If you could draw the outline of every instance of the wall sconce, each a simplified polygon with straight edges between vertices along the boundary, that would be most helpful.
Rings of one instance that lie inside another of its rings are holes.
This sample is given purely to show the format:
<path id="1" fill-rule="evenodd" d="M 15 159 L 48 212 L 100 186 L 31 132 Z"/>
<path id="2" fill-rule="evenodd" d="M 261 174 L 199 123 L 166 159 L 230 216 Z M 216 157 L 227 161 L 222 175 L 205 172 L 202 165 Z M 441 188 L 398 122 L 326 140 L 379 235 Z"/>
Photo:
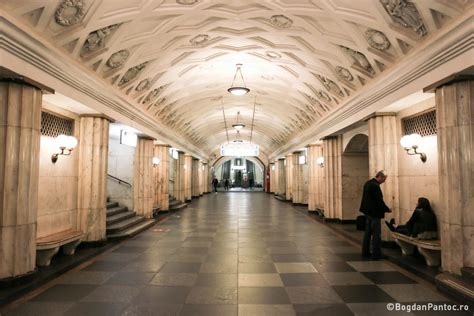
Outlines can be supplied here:
<path id="1" fill-rule="evenodd" d="M 275 169 L 275 165 L 272 165 L 271 170 L 274 171 Z"/>
<path id="2" fill-rule="evenodd" d="M 427 160 L 427 157 L 425 153 L 419 152 L 418 153 L 417 149 L 421 143 L 422 139 L 421 135 L 414 133 L 416 134 L 407 135 L 403 136 L 400 140 L 400 145 L 406 150 L 408 155 L 420 155 L 420 159 L 424 164 Z"/>
<path id="3" fill-rule="evenodd" d="M 62 135 L 57 136 L 56 141 L 56 143 L 61 151 L 60 153 L 56 153 L 51 156 L 52 163 L 56 163 L 59 155 L 70 155 L 72 150 L 77 146 L 78 142 L 76 138 L 72 136 L 69 136 L 61 134 Z"/>
<path id="4" fill-rule="evenodd" d="M 157 157 L 153 157 L 152 161 L 153 165 L 153 167 L 157 167 L 160 163 L 160 159 Z"/>
<path id="5" fill-rule="evenodd" d="M 325 163 L 324 158 L 322 155 L 320 158 L 319 156 L 316 160 L 316 162 L 321 168 L 324 167 L 324 161 Z"/>

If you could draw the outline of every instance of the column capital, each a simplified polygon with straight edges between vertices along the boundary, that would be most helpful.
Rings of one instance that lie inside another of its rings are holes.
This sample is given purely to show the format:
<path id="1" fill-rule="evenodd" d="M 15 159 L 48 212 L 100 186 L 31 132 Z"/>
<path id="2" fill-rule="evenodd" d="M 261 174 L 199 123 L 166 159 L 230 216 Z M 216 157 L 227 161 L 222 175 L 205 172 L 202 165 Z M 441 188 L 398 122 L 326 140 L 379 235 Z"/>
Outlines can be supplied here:
<path id="1" fill-rule="evenodd" d="M 320 147 L 323 145 L 321 144 L 308 144 L 307 143 L 306 148 L 315 147 Z"/>
<path id="2" fill-rule="evenodd" d="M 329 136 L 326 136 L 321 138 L 322 141 L 327 140 L 337 139 L 339 136 L 337 135 L 333 135 Z"/>
<path id="3" fill-rule="evenodd" d="M 168 144 L 154 144 L 155 147 L 164 147 L 171 148 L 172 146 Z"/>
<path id="4" fill-rule="evenodd" d="M 104 114 L 98 113 L 84 113 L 79 115 L 80 118 L 84 117 L 84 118 L 88 117 L 95 118 L 102 118 L 107 120 L 112 123 L 116 122 L 115 121 L 114 119 Z"/>
<path id="5" fill-rule="evenodd" d="M 0 67 L 0 82 L 7 82 L 26 85 L 31 86 L 42 91 L 44 93 L 54 94 L 55 90 L 49 87 L 34 80 L 17 73 L 6 68 L 2 67 Z"/>
<path id="6" fill-rule="evenodd" d="M 430 93 L 434 93 L 437 88 L 457 82 L 467 81 L 470 80 L 474 80 L 474 66 L 472 66 L 460 72 L 452 74 L 451 75 L 432 84 L 424 88 L 423 91 L 425 93 L 429 92 Z"/>
<path id="7" fill-rule="evenodd" d="M 137 137 L 141 139 L 153 140 L 154 142 L 155 138 L 145 134 L 137 134 Z"/>
<path id="8" fill-rule="evenodd" d="M 362 120 L 367 121 L 371 119 L 376 117 L 391 116 L 396 116 L 396 112 L 375 112 L 370 115 L 364 118 L 364 119 Z"/>

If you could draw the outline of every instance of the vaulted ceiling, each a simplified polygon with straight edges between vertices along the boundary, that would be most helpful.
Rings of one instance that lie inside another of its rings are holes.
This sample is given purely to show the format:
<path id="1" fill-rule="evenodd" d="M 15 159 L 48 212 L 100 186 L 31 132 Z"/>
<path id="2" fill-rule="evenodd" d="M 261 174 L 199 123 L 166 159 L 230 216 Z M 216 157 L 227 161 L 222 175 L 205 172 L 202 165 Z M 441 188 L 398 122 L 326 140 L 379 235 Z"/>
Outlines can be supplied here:
<path id="1" fill-rule="evenodd" d="M 137 111 L 142 111 L 206 152 L 216 152 L 220 145 L 236 139 L 236 131 L 230 126 L 236 122 L 238 111 L 246 127 L 240 132 L 244 141 L 258 144 L 264 154 L 270 154 L 341 106 L 362 88 L 402 60 L 423 41 L 433 36 L 465 10 L 472 7 L 472 0 L 428 0 L 418 1 L 396 0 L 160 0 L 0 0 L 0 6 L 29 25 L 34 33 L 48 41 L 83 66 L 84 70 L 106 82 Z M 240 98 L 227 93 L 235 73 L 237 63 L 241 63 L 243 77 L 250 93 Z"/>

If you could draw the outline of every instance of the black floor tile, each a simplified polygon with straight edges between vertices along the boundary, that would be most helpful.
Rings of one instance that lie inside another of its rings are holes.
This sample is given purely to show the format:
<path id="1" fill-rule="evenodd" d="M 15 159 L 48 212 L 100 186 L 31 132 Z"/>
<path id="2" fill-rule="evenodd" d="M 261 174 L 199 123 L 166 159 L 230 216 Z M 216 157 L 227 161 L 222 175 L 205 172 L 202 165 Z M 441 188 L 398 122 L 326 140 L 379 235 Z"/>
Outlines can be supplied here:
<path id="1" fill-rule="evenodd" d="M 356 270 L 345 262 L 339 261 L 312 261 L 313 266 L 314 265 L 318 272 L 322 273 L 325 272 L 352 272 L 356 271 Z"/>
<path id="2" fill-rule="evenodd" d="M 249 287 L 240 287 L 239 292 L 238 303 L 241 304 L 290 304 L 289 298 L 284 288 L 282 287 L 265 287 L 261 288 Z"/>
<path id="3" fill-rule="evenodd" d="M 190 287 L 176 287 L 154 286 L 144 286 L 132 302 L 134 304 L 184 304 L 185 301 L 191 289 Z"/>
<path id="4" fill-rule="evenodd" d="M 273 263 L 239 263 L 238 268 L 238 272 L 241 273 L 247 274 L 256 273 L 260 274 L 261 273 L 275 273 L 277 272 L 275 267 Z"/>
<path id="5" fill-rule="evenodd" d="M 168 262 L 161 268 L 159 272 L 162 273 L 198 273 L 200 269 L 201 263 L 197 263 L 191 262 L 193 263 L 172 262 Z"/>
<path id="6" fill-rule="evenodd" d="M 119 271 L 127 265 L 130 263 L 128 262 L 122 262 L 102 261 L 96 261 L 91 264 L 83 269 L 85 271 L 103 271 L 112 272 Z"/>
<path id="7" fill-rule="evenodd" d="M 311 315 L 324 316 L 351 316 L 355 314 L 344 304 L 297 304 L 293 306 L 297 316 L 307 316 Z"/>
<path id="8" fill-rule="evenodd" d="M 155 274 L 156 273 L 146 272 L 117 272 L 106 282 L 106 284 L 127 285 L 137 285 L 135 286 L 148 284 Z"/>
<path id="9" fill-rule="evenodd" d="M 343 299 L 345 303 L 365 303 L 388 302 L 395 302 L 396 300 L 387 294 L 381 289 L 375 285 L 351 285 L 349 286 L 333 286 L 333 288 L 339 296 Z"/>
<path id="10" fill-rule="evenodd" d="M 185 304 L 179 314 L 181 316 L 229 316 L 238 315 L 238 309 L 237 305 L 197 305 Z"/>
<path id="11" fill-rule="evenodd" d="M 44 301 L 57 302 L 78 301 L 84 297 L 97 287 L 96 285 L 60 284 L 56 284 L 58 285 L 54 285 L 42 293 L 32 299 L 32 301 Z"/>
<path id="12" fill-rule="evenodd" d="M 289 273 L 287 274 L 280 274 L 280 278 L 285 286 L 329 286 L 322 276 L 318 273 Z"/>
<path id="13" fill-rule="evenodd" d="M 81 302 L 77 303 L 64 313 L 64 315 L 79 316 L 85 316 L 83 315 L 92 316 L 117 315 L 121 314 L 122 310 L 124 310 L 126 305 L 124 303 L 96 302 Z"/>
<path id="14" fill-rule="evenodd" d="M 417 282 L 401 273 L 397 271 L 385 271 L 381 272 L 362 272 L 363 275 L 372 281 L 376 284 L 410 284 L 417 283 Z"/>

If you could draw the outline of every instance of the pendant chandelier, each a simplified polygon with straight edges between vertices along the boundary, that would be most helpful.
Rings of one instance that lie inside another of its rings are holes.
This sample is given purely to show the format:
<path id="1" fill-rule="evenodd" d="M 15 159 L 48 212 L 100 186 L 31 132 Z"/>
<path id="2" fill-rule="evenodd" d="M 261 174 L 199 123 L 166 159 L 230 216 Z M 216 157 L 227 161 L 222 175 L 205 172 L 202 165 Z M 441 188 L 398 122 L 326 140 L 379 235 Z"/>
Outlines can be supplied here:
<path id="1" fill-rule="evenodd" d="M 242 123 L 239 123 L 240 111 L 238 111 L 237 114 L 237 123 L 232 125 L 232 127 L 238 130 L 239 130 L 245 127 L 246 126 Z"/>
<path id="2" fill-rule="evenodd" d="M 232 142 L 237 143 L 242 143 L 243 141 L 241 138 L 240 132 L 238 129 L 237 132 L 236 139 Z"/>
<path id="3" fill-rule="evenodd" d="M 242 64 L 236 64 L 236 70 L 231 86 L 227 91 L 232 94 L 236 96 L 241 96 L 246 94 L 250 92 L 250 89 L 246 87 L 241 70 Z M 234 85 L 236 77 L 239 72 L 242 82 L 243 86 Z"/>

